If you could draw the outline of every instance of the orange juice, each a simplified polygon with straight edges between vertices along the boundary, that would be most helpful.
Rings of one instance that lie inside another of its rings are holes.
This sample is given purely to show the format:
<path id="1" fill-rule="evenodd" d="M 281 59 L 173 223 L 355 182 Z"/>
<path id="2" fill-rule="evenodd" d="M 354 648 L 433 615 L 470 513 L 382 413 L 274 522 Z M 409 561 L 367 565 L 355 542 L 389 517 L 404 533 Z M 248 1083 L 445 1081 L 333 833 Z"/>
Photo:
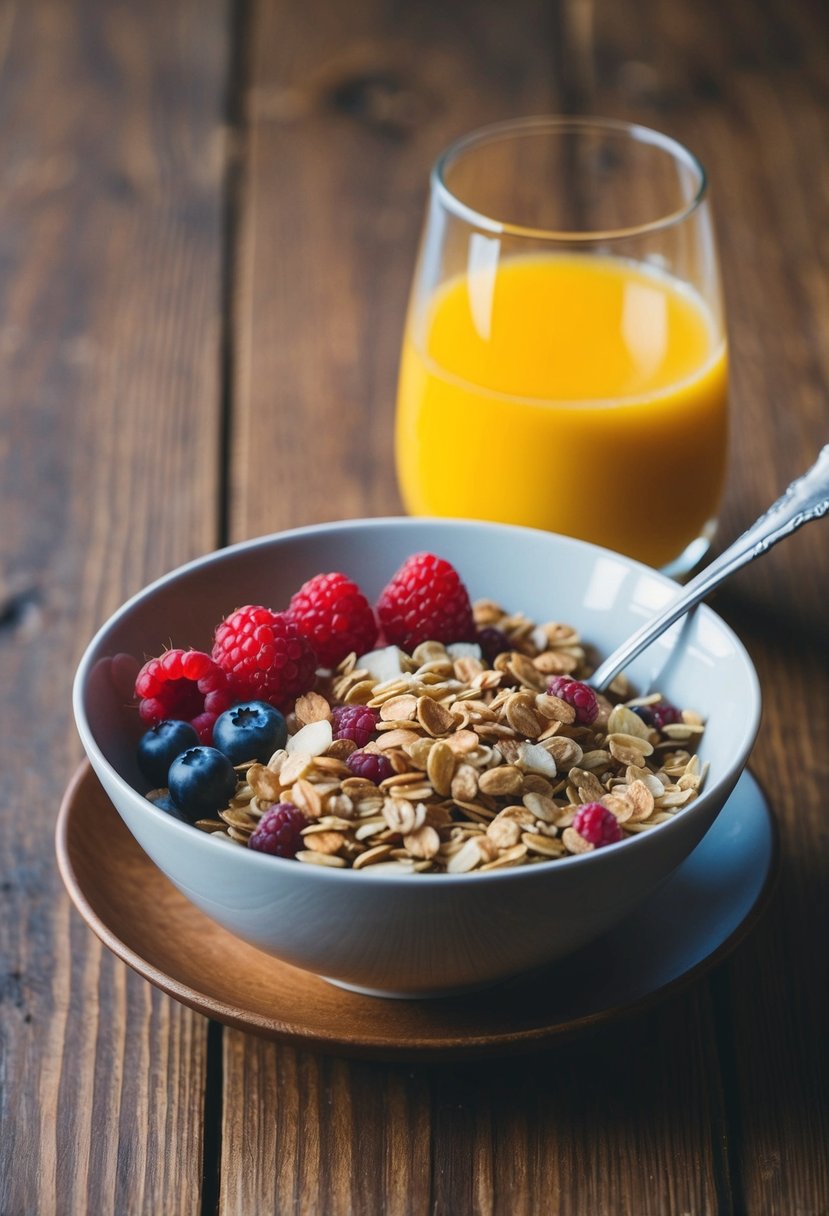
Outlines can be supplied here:
<path id="1" fill-rule="evenodd" d="M 401 363 L 396 440 L 398 474 L 406 509 L 413 514 L 473 517 L 527 525 L 573 535 L 629 554 L 653 566 L 665 566 L 677 558 L 715 516 L 724 478 L 727 436 L 727 370 L 725 342 L 704 302 L 692 289 L 664 273 L 620 258 L 573 254 L 514 258 L 444 283 L 420 315 L 412 309 Z"/>

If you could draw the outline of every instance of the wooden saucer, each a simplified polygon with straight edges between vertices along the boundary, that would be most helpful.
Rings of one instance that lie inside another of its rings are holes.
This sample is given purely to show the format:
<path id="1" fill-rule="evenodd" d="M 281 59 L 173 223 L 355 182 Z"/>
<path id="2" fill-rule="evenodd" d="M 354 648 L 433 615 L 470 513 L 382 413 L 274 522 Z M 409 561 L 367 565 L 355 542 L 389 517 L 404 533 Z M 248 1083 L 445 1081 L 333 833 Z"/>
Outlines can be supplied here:
<path id="1" fill-rule="evenodd" d="M 610 934 L 554 967 L 469 996 L 432 1000 L 390 1000 L 354 994 L 268 956 L 231 935 L 190 904 L 144 854 L 109 801 L 87 762 L 75 773 L 61 804 L 56 835 L 58 865 L 69 894 L 87 924 L 118 957 L 163 991 L 208 1017 L 268 1038 L 343 1055 L 383 1059 L 458 1059 L 535 1050 L 625 1014 L 632 1014 L 688 984 L 730 952 L 753 927 L 768 901 L 777 865 L 776 829 L 767 804 L 754 779 L 747 772 L 701 845 L 661 888 Z"/>

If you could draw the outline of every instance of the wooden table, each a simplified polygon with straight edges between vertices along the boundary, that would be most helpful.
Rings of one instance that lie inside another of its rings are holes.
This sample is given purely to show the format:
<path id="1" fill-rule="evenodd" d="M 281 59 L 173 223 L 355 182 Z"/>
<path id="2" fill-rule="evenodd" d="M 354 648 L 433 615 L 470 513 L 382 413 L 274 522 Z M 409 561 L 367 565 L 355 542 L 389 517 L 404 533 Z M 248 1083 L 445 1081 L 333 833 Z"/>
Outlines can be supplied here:
<path id="1" fill-rule="evenodd" d="M 3 841 L 0 997 L 0 1212 L 5 1216 L 57 1213 L 504 1213 L 740 1213 L 814 1216 L 829 1211 L 829 966 L 827 962 L 829 731 L 829 525 L 815 524 L 733 580 L 716 606 L 745 639 L 764 684 L 765 715 L 751 767 L 770 795 L 782 831 L 782 878 L 767 917 L 728 962 L 668 1004 L 539 1057 L 465 1065 L 388 1065 L 319 1057 L 222 1028 L 168 999 L 111 956 L 70 907 L 54 865 L 52 832 L 61 792 L 82 755 L 69 710 L 71 674 L 91 633 L 124 598 L 173 566 L 224 543 L 297 524 L 400 511 L 390 456 L 397 351 L 431 159 L 449 139 L 482 122 L 536 111 L 590 111 L 643 120 L 685 140 L 707 161 L 714 187 L 733 345 L 733 451 L 721 536 L 736 535 L 829 439 L 829 14 L 819 0 L 575 0 L 398 4 L 273 0 L 10 0 L 0 14 L 0 357 L 2 363 L 0 671 Z"/>

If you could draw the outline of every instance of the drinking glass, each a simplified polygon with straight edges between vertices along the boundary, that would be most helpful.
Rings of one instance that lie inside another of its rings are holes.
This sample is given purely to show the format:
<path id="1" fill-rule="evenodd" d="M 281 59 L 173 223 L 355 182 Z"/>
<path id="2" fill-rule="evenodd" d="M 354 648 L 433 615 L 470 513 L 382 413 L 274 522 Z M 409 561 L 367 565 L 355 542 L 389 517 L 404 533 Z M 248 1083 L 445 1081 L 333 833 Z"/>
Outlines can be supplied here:
<path id="1" fill-rule="evenodd" d="M 627 554 L 674 574 L 684 573 L 704 555 L 714 533 L 727 460 L 727 348 L 717 257 L 704 168 L 688 150 L 664 134 L 624 122 L 591 118 L 543 117 L 496 124 L 468 135 L 449 147 L 433 167 L 426 221 L 411 294 L 400 368 L 395 441 L 398 480 L 409 513 L 497 520 L 570 534 Z"/>

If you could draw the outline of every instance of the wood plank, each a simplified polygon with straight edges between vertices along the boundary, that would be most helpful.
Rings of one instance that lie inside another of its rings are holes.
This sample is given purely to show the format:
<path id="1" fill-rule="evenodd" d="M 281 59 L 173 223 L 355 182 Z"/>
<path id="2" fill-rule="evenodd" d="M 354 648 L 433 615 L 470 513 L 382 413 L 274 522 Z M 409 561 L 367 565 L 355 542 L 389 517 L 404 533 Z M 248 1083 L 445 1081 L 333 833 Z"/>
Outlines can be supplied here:
<path id="1" fill-rule="evenodd" d="M 476 123 L 551 105 L 549 70 L 550 16 L 528 4 L 519 21 L 497 4 L 398 7 L 375 0 L 349 6 L 347 19 L 320 0 L 300 7 L 255 3 L 251 22 L 246 151 L 238 255 L 231 531 L 235 538 L 318 520 L 400 512 L 391 455 L 397 365 L 404 317 L 431 162 L 446 142 Z"/>
<path id="2" fill-rule="evenodd" d="M 829 436 L 826 388 L 829 357 L 829 252 L 821 236 L 829 222 L 828 121 L 829 12 L 807 0 L 719 5 L 711 0 L 683 7 L 646 0 L 633 27 L 611 0 L 599 0 L 594 10 L 599 84 L 590 96 L 598 108 L 617 107 L 627 116 L 665 127 L 697 149 L 709 167 L 720 234 L 732 351 L 733 445 L 721 540 L 737 534 L 812 460 Z M 825 995 L 829 990 L 829 964 L 824 946 L 829 900 L 825 874 L 825 791 L 829 768 L 824 741 L 829 735 L 829 658 L 824 638 L 829 557 L 826 524 L 818 524 L 794 537 L 721 591 L 715 605 L 740 632 L 757 664 L 765 696 L 764 721 L 751 765 L 770 795 L 781 826 L 784 866 L 775 912 L 721 974 L 715 986 L 729 1106 L 737 1211 L 761 1214 L 825 1211 L 829 1202 L 829 1047 L 825 1033 Z"/>
<path id="3" fill-rule="evenodd" d="M 396 1215 L 467 1212 L 524 1216 L 540 1211 L 655 1216 L 668 1212 L 717 1213 L 732 1210 L 723 1149 L 725 1134 L 710 1004 L 703 987 L 639 1019 L 622 1023 L 540 1056 L 510 1061 L 431 1065 L 383 1065 L 320 1057 L 226 1031 L 225 1070 L 226 1081 L 221 1212 L 300 1211 L 306 1216 L 380 1211 Z"/>
<path id="4" fill-rule="evenodd" d="M 8 705 L 0 745 L 2 771 L 18 774 L 0 795 L 4 847 L 0 1043 L 0 1210 L 10 1215 L 72 1211 L 193 1213 L 199 1207 L 206 1023 L 154 991 L 106 953 L 70 909 L 54 865 L 52 835 L 56 806 L 81 750 L 70 717 L 70 685 L 75 662 L 95 629 L 121 600 L 167 568 L 215 545 L 220 403 L 219 363 L 223 142 L 227 7 L 224 0 L 125 2 L 38 0 L 5 6 L 0 23 L 0 262 L 0 345 L 3 367 L 0 503 L 0 679 Z"/>
<path id="5" fill-rule="evenodd" d="M 485 121 L 558 108 L 567 52 L 554 6 L 481 4 L 399 6 L 368 0 L 350 6 L 347 19 L 313 0 L 300 7 L 254 3 L 247 40 L 249 81 L 239 218 L 230 535 L 235 538 L 324 519 L 399 511 L 391 458 L 392 416 L 399 345 L 430 163 L 448 140 Z M 472 1068 L 383 1066 L 320 1058 L 225 1032 L 221 1211 L 449 1213 L 727 1212 L 731 1206 L 717 1048 L 709 997 L 704 988 L 631 1025 L 539 1060 Z"/>

